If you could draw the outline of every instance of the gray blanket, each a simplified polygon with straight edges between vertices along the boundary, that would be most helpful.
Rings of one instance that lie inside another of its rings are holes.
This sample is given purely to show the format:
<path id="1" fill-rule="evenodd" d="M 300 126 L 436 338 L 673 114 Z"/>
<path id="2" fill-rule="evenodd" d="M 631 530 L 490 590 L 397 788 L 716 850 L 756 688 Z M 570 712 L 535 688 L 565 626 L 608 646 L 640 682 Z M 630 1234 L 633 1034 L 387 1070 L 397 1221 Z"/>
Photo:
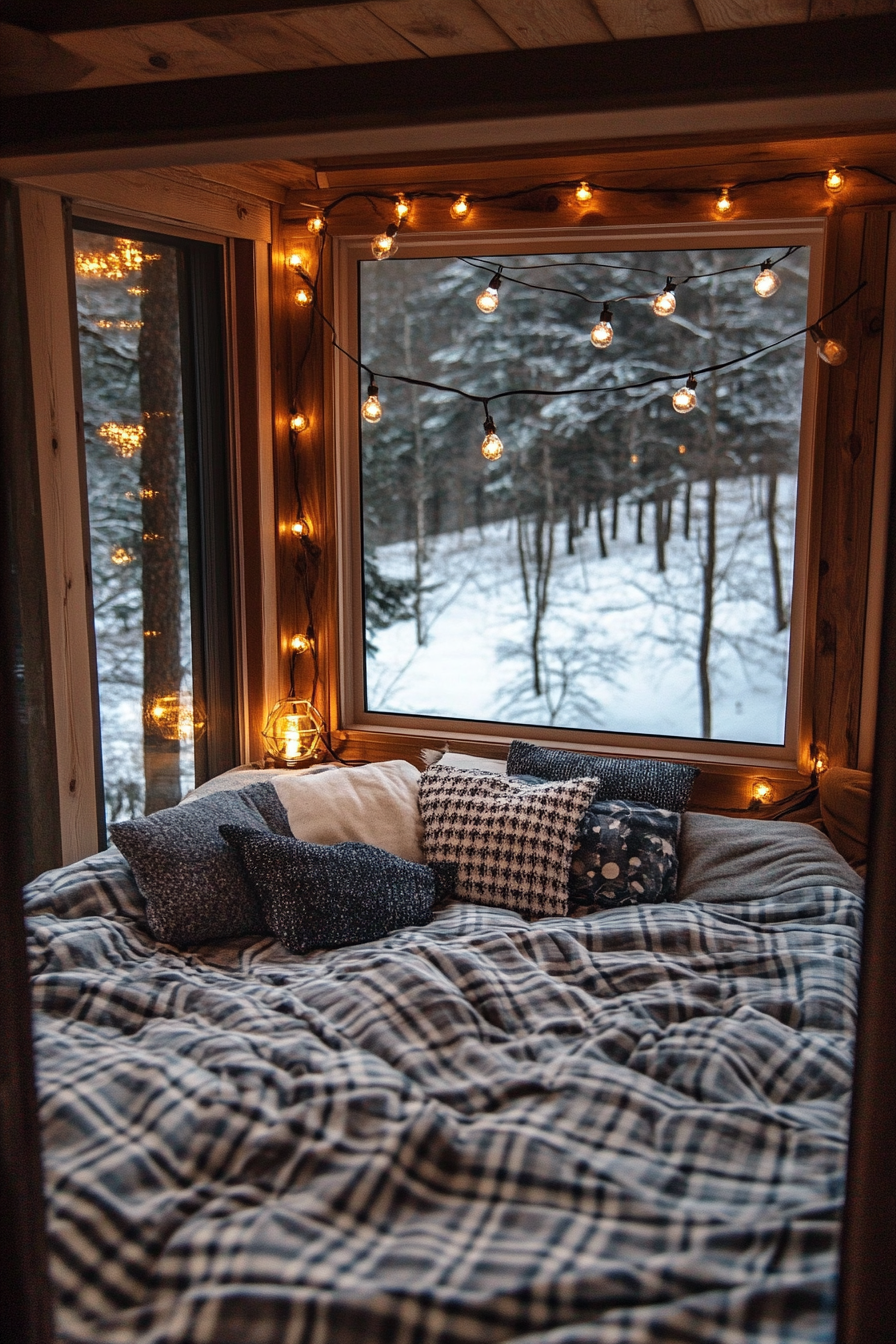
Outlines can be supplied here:
<path id="1" fill-rule="evenodd" d="M 39 1071 L 58 1337 L 79 1344 L 543 1344 L 832 1341 L 839 1212 L 842 1198 L 861 900 L 843 887 L 807 887 L 739 904 L 670 904 L 528 923 L 513 913 L 453 904 L 425 928 L 403 930 L 374 944 L 294 958 L 270 939 L 245 939 L 184 955 L 151 941 L 128 869 L 115 850 L 40 879 L 29 891 Z"/>

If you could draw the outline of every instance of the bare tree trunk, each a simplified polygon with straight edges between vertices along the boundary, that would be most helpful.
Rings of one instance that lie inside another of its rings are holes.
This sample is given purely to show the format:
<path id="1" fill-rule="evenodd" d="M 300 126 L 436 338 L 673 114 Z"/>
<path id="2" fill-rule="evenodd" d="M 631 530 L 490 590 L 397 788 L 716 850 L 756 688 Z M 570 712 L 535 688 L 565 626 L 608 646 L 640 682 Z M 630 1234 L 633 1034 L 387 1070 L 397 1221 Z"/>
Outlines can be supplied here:
<path id="1" fill-rule="evenodd" d="M 776 472 L 771 472 L 768 477 L 768 484 L 766 518 L 773 589 L 776 629 L 780 632 L 787 628 L 788 620 L 784 599 L 779 550 L 776 535 L 777 486 L 778 478 Z"/>
<path id="2" fill-rule="evenodd" d="M 578 534 L 576 511 L 576 505 L 570 501 L 567 511 L 567 554 L 571 556 L 575 554 L 575 541 Z"/>
<path id="3" fill-rule="evenodd" d="M 685 540 L 690 540 L 691 508 L 691 483 L 689 479 L 685 486 L 683 531 Z"/>
<path id="4" fill-rule="evenodd" d="M 158 697 L 179 692 L 181 681 L 180 482 L 180 435 L 179 420 L 181 371 L 178 315 L 179 309 L 176 253 L 164 247 L 155 261 L 145 263 L 142 272 L 142 324 L 138 345 L 138 369 L 144 429 L 141 457 L 143 624 L 144 707 L 150 706 Z M 144 729 L 145 814 L 175 805 L 181 798 L 179 742 L 164 739 L 151 728 Z"/>
<path id="5" fill-rule="evenodd" d="M 699 670 L 701 701 L 701 731 L 704 738 L 711 738 L 712 724 L 712 707 L 709 662 L 712 632 L 716 559 L 716 520 L 717 482 L 714 470 L 708 479 L 706 526 L 706 553 L 703 566 L 703 593 L 699 653 Z"/>
<path id="6" fill-rule="evenodd" d="M 665 554 L 666 526 L 664 494 L 658 486 L 654 491 L 655 537 L 657 568 L 657 572 L 664 573 L 666 569 Z"/>
<path id="7" fill-rule="evenodd" d="M 414 595 L 413 602 L 416 644 L 422 646 L 426 639 L 423 608 L 424 574 L 426 558 L 426 484 L 425 457 L 420 414 L 418 389 L 411 384 L 411 424 L 414 448 L 413 500 L 414 506 Z M 410 317 L 410 308 L 405 304 L 403 328 L 405 367 L 411 368 L 413 359 Z"/>
<path id="8" fill-rule="evenodd" d="M 614 492 L 612 504 L 612 524 L 611 537 L 615 542 L 618 538 L 618 529 L 619 497 Z"/>
<path id="9" fill-rule="evenodd" d="M 636 530 L 636 540 L 637 544 L 643 544 L 643 500 L 639 499 L 637 503 Z"/>
<path id="10" fill-rule="evenodd" d="M 665 539 L 667 543 L 671 536 L 673 512 L 674 494 L 673 490 L 673 495 L 668 498 L 666 504 Z"/>
<path id="11" fill-rule="evenodd" d="M 544 509 L 536 519 L 535 554 L 534 610 L 531 643 L 531 654 L 533 670 L 533 691 L 539 697 L 543 692 L 544 686 L 541 662 L 541 643 L 543 623 L 548 607 L 548 594 L 553 562 L 554 546 L 554 499 L 551 448 L 545 443 L 542 453 L 542 465 L 544 492 Z M 545 545 L 545 530 L 547 534 L 547 544 Z"/>
<path id="12" fill-rule="evenodd" d="M 599 548 L 600 555 L 602 559 L 608 558 L 608 550 L 605 537 L 602 512 L 602 501 L 598 501 L 596 505 L 596 523 Z"/>
<path id="13" fill-rule="evenodd" d="M 522 518 L 517 514 L 517 542 L 520 570 L 527 613 L 531 608 L 531 597 L 528 573 L 528 567 L 526 553 L 525 536 Z"/>

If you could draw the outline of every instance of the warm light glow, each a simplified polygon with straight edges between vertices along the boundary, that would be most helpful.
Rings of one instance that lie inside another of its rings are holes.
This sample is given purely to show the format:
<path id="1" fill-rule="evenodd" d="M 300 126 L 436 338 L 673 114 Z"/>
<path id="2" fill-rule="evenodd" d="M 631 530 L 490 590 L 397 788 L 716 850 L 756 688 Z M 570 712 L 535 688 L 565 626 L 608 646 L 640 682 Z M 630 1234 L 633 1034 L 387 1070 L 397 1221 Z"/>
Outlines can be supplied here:
<path id="1" fill-rule="evenodd" d="M 118 546 L 111 551 L 110 558 L 112 563 L 118 566 L 125 566 L 133 562 L 135 557 L 132 553 L 122 546 Z"/>
<path id="2" fill-rule="evenodd" d="M 371 380 L 368 386 L 366 399 L 362 405 L 361 410 L 362 417 L 370 423 L 377 423 L 382 419 L 383 409 L 378 397 L 378 387 L 374 380 Z"/>
<path id="3" fill-rule="evenodd" d="M 298 654 L 302 654 L 309 651 L 311 647 L 311 642 L 304 634 L 296 634 L 290 639 L 289 646 L 292 652 Z"/>
<path id="4" fill-rule="evenodd" d="M 676 300 L 674 292 L 675 287 L 670 278 L 663 290 L 652 299 L 652 309 L 655 315 L 662 317 L 668 317 L 676 311 Z"/>
<path id="5" fill-rule="evenodd" d="M 287 265 L 292 269 L 297 271 L 304 269 L 304 257 L 300 252 L 294 251 L 287 257 Z"/>
<path id="6" fill-rule="evenodd" d="M 310 524 L 306 518 L 302 517 L 291 524 L 290 530 L 293 535 L 299 538 L 310 536 L 311 530 Z"/>
<path id="7" fill-rule="evenodd" d="M 290 698 L 277 702 L 268 715 L 262 734 L 268 754 L 287 764 L 297 764 L 314 756 L 320 746 L 322 734 L 325 730 L 325 724 L 316 708 L 307 700 Z"/>
<path id="8" fill-rule="evenodd" d="M 153 697 L 147 701 L 144 711 L 144 722 L 147 728 L 167 740 L 178 741 L 185 743 L 192 742 L 204 732 L 206 725 L 206 716 L 200 703 L 186 690 Z"/>
<path id="9" fill-rule="evenodd" d="M 756 805 L 765 805 L 771 803 L 774 798 L 774 790 L 769 780 L 763 777 L 757 777 L 753 782 L 751 792 L 751 802 Z"/>
<path id="10" fill-rule="evenodd" d="M 453 202 L 450 208 L 450 213 L 451 217 L 458 220 L 463 219 L 468 215 L 470 208 L 467 196 L 464 192 Z"/>
<path id="11" fill-rule="evenodd" d="M 590 335 L 591 342 L 597 349 L 607 349 L 612 343 L 614 335 L 612 324 L 612 311 L 604 304 L 599 320 L 592 329 Z"/>
<path id="12" fill-rule="evenodd" d="M 297 305 L 301 307 L 306 307 L 312 305 L 313 301 L 313 291 L 309 285 L 302 283 L 296 290 L 294 296 L 294 300 Z"/>
<path id="13" fill-rule="evenodd" d="M 759 297 L 765 299 L 770 297 L 776 293 L 781 286 L 781 278 L 765 263 L 753 283 L 754 290 Z"/>
<path id="14" fill-rule="evenodd" d="M 499 296 L 498 291 L 502 282 L 500 273 L 496 273 L 490 281 L 488 286 L 478 295 L 475 301 L 480 311 L 486 314 L 492 314 L 499 306 Z"/>
<path id="15" fill-rule="evenodd" d="M 482 456 L 489 461 L 496 461 L 502 456 L 504 446 L 496 431 L 496 426 L 491 416 L 487 416 L 483 426 L 486 433 L 481 445 Z"/>
<path id="16" fill-rule="evenodd" d="M 394 256 L 398 249 L 397 236 L 397 225 L 391 223 L 383 232 L 375 236 L 371 241 L 371 251 L 375 259 L 379 261 Z"/>
<path id="17" fill-rule="evenodd" d="M 733 203 L 730 198 L 728 188 L 723 188 L 713 207 L 716 216 L 723 219 L 729 217 L 733 210 Z"/>
<path id="18" fill-rule="evenodd" d="M 318 213 L 307 219 L 306 224 L 307 231 L 312 234 L 317 235 L 321 234 L 324 230 L 326 226 L 326 220 L 322 214 Z"/>
<path id="19" fill-rule="evenodd" d="M 635 466 L 639 461 L 639 455 L 635 453 L 630 454 L 630 463 Z"/>
<path id="20" fill-rule="evenodd" d="M 142 533 L 142 542 L 152 544 L 164 540 L 163 534 L 150 531 L 146 531 Z"/>
<path id="21" fill-rule="evenodd" d="M 697 407 L 696 380 L 692 375 L 688 380 L 686 386 L 676 391 L 672 397 L 672 406 L 678 413 L 686 414 Z"/>
<path id="22" fill-rule="evenodd" d="M 845 173 L 840 169 L 833 167 L 828 171 L 825 181 L 825 186 L 828 192 L 832 194 L 837 194 L 842 190 L 845 184 Z"/>
<path id="23" fill-rule="evenodd" d="M 410 212 L 410 204 L 403 193 L 400 193 L 395 203 L 395 218 L 398 223 L 403 222 L 408 216 Z"/>
<path id="24" fill-rule="evenodd" d="M 130 458 L 141 448 L 145 437 L 145 429 L 143 425 L 114 422 L 105 422 L 98 427 L 97 434 L 112 446 L 116 454 L 123 458 Z"/>
<path id="25" fill-rule="evenodd" d="M 123 320 L 96 319 L 95 324 L 99 329 L 135 330 L 142 328 L 143 322 L 139 320 L 130 321 Z"/>
<path id="26" fill-rule="evenodd" d="M 144 254 L 141 244 L 134 243 L 126 239 L 116 239 L 114 251 L 92 252 L 78 250 L 75 254 L 75 273 L 84 278 L 92 278 L 108 280 L 120 280 L 130 273 L 141 270 L 144 263 L 159 260 L 159 254 Z"/>
<path id="27" fill-rule="evenodd" d="M 685 444 L 678 444 L 678 453 L 683 456 L 687 450 Z"/>
<path id="28" fill-rule="evenodd" d="M 812 758 L 812 769 L 815 776 L 819 775 L 828 769 L 828 755 L 826 749 L 823 744 L 816 744 L 814 748 L 814 754 Z"/>
<path id="29" fill-rule="evenodd" d="M 139 495 L 140 500 L 151 500 L 157 497 L 160 493 L 160 492 L 148 487 L 140 488 Z"/>
<path id="30" fill-rule="evenodd" d="M 845 346 L 837 340 L 827 337 L 821 337 L 816 346 L 816 352 L 820 360 L 831 366 L 840 366 L 848 359 L 848 352 Z"/>
<path id="31" fill-rule="evenodd" d="M 584 205 L 588 203 L 593 198 L 593 192 L 588 182 L 583 180 L 576 189 L 575 193 L 575 197 L 578 203 Z"/>
<path id="32" fill-rule="evenodd" d="M 289 425 L 291 431 L 295 433 L 300 433 L 308 429 L 310 425 L 310 418 L 301 410 L 297 410 L 290 416 Z"/>

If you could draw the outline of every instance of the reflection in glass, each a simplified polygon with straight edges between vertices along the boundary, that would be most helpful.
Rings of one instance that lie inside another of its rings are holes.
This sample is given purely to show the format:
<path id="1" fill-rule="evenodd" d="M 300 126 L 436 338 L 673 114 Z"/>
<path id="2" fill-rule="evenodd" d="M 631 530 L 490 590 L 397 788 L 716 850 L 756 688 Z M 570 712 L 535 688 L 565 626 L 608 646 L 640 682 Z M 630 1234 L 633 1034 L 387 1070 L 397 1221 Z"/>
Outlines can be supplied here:
<path id="1" fill-rule="evenodd" d="M 82 382 L 106 822 L 174 805 L 194 783 L 193 740 L 204 728 L 204 711 L 192 698 L 191 631 L 180 341 L 178 255 L 176 248 L 76 230 L 74 237 L 77 305 Z"/>

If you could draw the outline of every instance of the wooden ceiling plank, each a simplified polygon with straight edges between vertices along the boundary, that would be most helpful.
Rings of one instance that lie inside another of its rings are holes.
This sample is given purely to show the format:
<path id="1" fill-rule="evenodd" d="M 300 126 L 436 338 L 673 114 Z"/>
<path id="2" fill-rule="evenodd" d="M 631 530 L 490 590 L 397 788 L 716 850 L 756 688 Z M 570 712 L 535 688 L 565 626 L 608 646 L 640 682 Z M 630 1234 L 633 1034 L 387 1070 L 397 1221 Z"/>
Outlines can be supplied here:
<path id="1" fill-rule="evenodd" d="M 694 9 L 688 0 L 638 0 L 637 5 L 628 0 L 594 0 L 598 12 L 613 37 L 619 40 L 666 36 L 676 34 L 695 33 L 701 31 L 701 25 Z"/>
<path id="2" fill-rule="evenodd" d="M 281 12 L 277 17 L 285 25 L 325 47 L 344 63 L 355 64 L 417 58 L 423 55 L 421 49 L 407 40 L 373 14 L 362 4 L 348 4 L 325 10 L 307 9 L 289 13 Z"/>
<path id="3" fill-rule="evenodd" d="M 845 17 L 856 17 L 892 13 L 896 7 L 893 0 L 811 0 L 810 20 L 827 20 Z"/>
<path id="4" fill-rule="evenodd" d="M 516 43 L 472 0 L 454 0 L 450 7 L 436 0 L 373 0 L 366 8 L 430 57 L 449 56 L 512 49 Z"/>
<path id="5" fill-rule="evenodd" d="M 248 162 L 242 166 L 260 172 L 288 190 L 316 185 L 316 170 L 311 165 L 290 160 L 266 160 L 255 162 Z"/>
<path id="6" fill-rule="evenodd" d="M 94 69 L 93 62 L 42 35 L 3 21 L 0 25 L 0 95 L 5 97 L 73 88 Z"/>
<path id="7" fill-rule="evenodd" d="M 289 189 L 265 173 L 246 165 L 226 164 L 222 165 L 206 165 L 164 170 L 170 176 L 177 176 L 185 180 L 196 180 L 199 184 L 210 183 L 217 187 L 225 187 L 231 193 L 249 194 L 263 201 L 285 203 Z M 301 184 L 293 183 L 294 188 Z"/>
<path id="8" fill-rule="evenodd" d="M 98 68 L 79 83 L 79 89 L 126 82 L 161 82 L 203 77 L 257 73 L 264 69 L 260 64 L 235 52 L 230 51 L 179 22 L 130 28 L 122 28 L 58 34 L 54 39 L 57 43 L 95 63 Z M 165 61 L 165 66 L 150 63 L 151 56 Z"/>
<path id="9" fill-rule="evenodd" d="M 339 58 L 313 38 L 280 20 L 278 16 L 271 14 L 215 17 L 191 21 L 187 26 L 208 39 L 271 70 L 310 68 L 340 64 Z"/>
<path id="10" fill-rule="evenodd" d="M 478 0 L 479 5 L 520 48 L 528 48 L 611 40 L 611 34 L 588 0 Z"/>
<path id="11" fill-rule="evenodd" d="M 809 21 L 810 0 L 693 0 L 706 30 L 729 29 L 804 22 Z"/>

